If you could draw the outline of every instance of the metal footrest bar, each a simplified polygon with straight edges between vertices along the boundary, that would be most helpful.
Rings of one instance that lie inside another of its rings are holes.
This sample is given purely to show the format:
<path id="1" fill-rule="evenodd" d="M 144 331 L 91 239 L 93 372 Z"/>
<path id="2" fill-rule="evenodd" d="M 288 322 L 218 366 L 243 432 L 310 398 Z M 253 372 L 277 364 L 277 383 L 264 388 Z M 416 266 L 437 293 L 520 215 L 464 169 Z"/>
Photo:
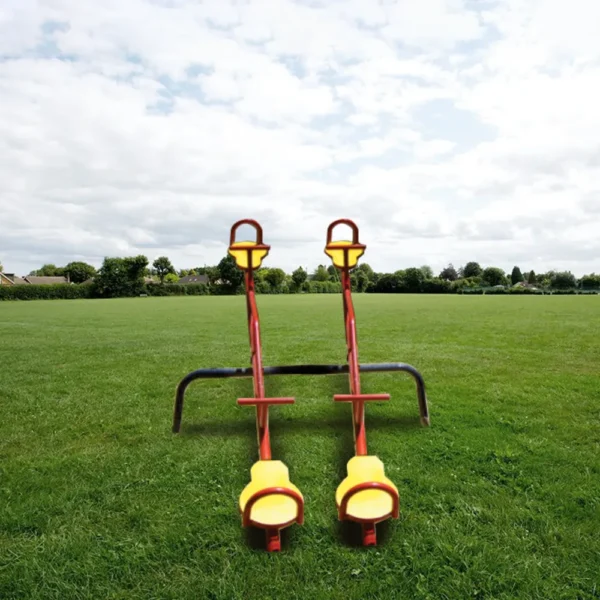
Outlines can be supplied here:
<path id="1" fill-rule="evenodd" d="M 185 394 L 188 387 L 194 380 L 201 379 L 240 378 L 253 376 L 253 367 L 225 367 L 223 368 L 205 368 L 196 370 L 189 373 L 177 384 L 172 431 L 176 434 L 180 432 Z M 424 380 L 422 376 L 416 368 L 406 363 L 366 363 L 358 366 L 361 373 L 378 372 L 406 372 L 415 379 L 421 422 L 425 426 L 430 426 L 430 420 Z M 326 375 L 345 374 L 349 373 L 349 364 L 339 365 L 322 365 L 297 365 L 267 366 L 263 367 L 263 375 Z"/>

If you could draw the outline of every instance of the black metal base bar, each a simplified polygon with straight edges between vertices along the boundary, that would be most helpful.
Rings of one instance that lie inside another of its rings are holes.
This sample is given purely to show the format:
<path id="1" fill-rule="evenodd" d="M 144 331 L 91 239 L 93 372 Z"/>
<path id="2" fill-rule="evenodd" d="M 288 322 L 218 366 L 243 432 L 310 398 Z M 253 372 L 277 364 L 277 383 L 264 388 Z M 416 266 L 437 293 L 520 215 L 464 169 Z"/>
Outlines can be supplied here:
<path id="1" fill-rule="evenodd" d="M 227 378 L 236 377 L 250 377 L 254 374 L 252 367 L 246 367 L 232 368 L 227 367 L 223 368 L 215 368 L 199 369 L 191 372 L 182 379 L 177 387 L 172 430 L 175 434 L 180 431 L 185 393 L 189 385 L 194 381 L 198 379 Z M 430 423 L 424 380 L 420 373 L 413 366 L 403 363 L 369 363 L 359 365 L 360 372 L 387 372 L 401 371 L 410 374 L 415 380 L 420 411 L 421 423 L 427 427 Z M 278 366 L 265 366 L 263 370 L 265 376 L 270 375 L 320 375 L 347 374 L 350 368 L 346 365 L 300 365 Z"/>

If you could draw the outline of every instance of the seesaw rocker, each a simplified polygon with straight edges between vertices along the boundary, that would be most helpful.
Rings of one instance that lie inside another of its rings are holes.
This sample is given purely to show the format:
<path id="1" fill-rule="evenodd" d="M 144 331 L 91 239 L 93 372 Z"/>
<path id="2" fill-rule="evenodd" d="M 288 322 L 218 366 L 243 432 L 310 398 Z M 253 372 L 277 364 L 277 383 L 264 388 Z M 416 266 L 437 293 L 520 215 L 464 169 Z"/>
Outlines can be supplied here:
<path id="1" fill-rule="evenodd" d="M 295 523 L 302 524 L 304 517 L 304 501 L 300 490 L 290 482 L 287 465 L 271 456 L 269 425 L 269 406 L 294 403 L 294 398 L 265 398 L 264 375 L 322 375 L 348 373 L 351 394 L 334 395 L 334 401 L 351 402 L 356 455 L 347 463 L 348 475 L 338 487 L 335 496 L 339 519 L 362 523 L 364 545 L 376 545 L 376 524 L 390 517 L 397 518 L 399 514 L 399 495 L 396 486 L 385 476 L 383 464 L 376 456 L 367 453 L 364 413 L 364 402 L 390 399 L 389 394 L 361 394 L 360 372 L 402 371 L 410 374 L 415 380 L 422 425 L 429 425 L 429 415 L 423 378 L 415 368 L 404 363 L 359 364 L 358 360 L 355 316 L 351 295 L 350 272 L 357 264 L 366 247 L 358 241 L 358 228 L 351 220 L 343 219 L 330 223 L 325 250 L 341 273 L 347 352 L 347 365 L 303 365 L 263 366 L 262 361 L 259 317 L 256 305 L 254 279 L 253 274 L 268 254 L 270 247 L 263 243 L 262 227 L 253 219 L 245 219 L 237 222 L 231 227 L 229 251 L 244 274 L 251 358 L 251 367 L 198 369 L 185 376 L 177 386 L 172 429 L 174 433 L 180 432 L 185 393 L 189 385 L 196 379 L 205 378 L 253 377 L 254 397 L 237 399 L 240 406 L 256 406 L 256 418 L 259 458 L 251 469 L 251 480 L 238 498 L 243 527 L 256 526 L 266 531 L 266 550 L 280 551 L 280 530 Z M 332 241 L 334 227 L 341 224 L 349 225 L 353 235 L 352 241 Z M 255 227 L 256 241 L 235 241 L 238 227 L 245 224 Z"/>
<path id="2" fill-rule="evenodd" d="M 361 523 L 363 535 L 363 545 L 376 545 L 376 524 L 390 517 L 399 518 L 399 493 L 392 481 L 385 476 L 383 464 L 379 458 L 367 452 L 364 406 L 365 402 L 390 400 L 390 394 L 361 394 L 357 342 L 356 321 L 351 292 L 350 270 L 356 266 L 367 246 L 359 242 L 358 229 L 355 223 L 346 219 L 341 219 L 330 224 L 327 233 L 327 243 L 325 251 L 341 274 L 343 302 L 350 394 L 334 394 L 334 401 L 351 403 L 356 454 L 347 464 L 347 476 L 339 486 L 336 492 L 336 502 L 339 520 L 349 520 Z M 352 231 L 353 240 L 332 241 L 333 230 L 340 224 L 348 225 Z"/>

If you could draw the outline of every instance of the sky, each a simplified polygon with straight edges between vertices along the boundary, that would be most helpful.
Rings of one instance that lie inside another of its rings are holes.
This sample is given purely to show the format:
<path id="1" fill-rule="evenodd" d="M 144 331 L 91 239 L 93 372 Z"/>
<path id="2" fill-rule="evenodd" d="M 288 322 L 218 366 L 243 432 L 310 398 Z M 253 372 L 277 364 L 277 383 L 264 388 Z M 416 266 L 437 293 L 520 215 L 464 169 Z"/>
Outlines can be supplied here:
<path id="1" fill-rule="evenodd" d="M 329 263 L 323 251 L 328 224 L 337 218 L 353 218 L 368 249 L 362 260 L 382 272 L 428 264 L 437 272 L 450 262 L 457 267 L 471 260 L 505 269 L 570 270 L 577 275 L 600 271 L 600 109 L 600 2 L 596 0 L 271 0 L 0 0 L 0 259 L 5 271 L 24 274 L 49 262 L 61 265 L 80 259 L 100 267 L 104 256 L 169 256 L 177 269 L 216 264 L 226 253 L 231 225 L 240 218 L 257 218 L 272 249 L 263 266 L 292 269 Z"/>

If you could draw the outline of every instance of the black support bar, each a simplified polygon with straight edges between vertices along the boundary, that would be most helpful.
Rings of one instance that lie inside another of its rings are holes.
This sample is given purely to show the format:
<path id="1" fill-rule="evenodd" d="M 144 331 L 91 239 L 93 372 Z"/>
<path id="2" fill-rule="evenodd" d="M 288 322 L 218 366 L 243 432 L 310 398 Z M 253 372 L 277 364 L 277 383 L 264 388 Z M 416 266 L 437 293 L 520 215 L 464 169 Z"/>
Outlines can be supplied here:
<path id="1" fill-rule="evenodd" d="M 183 378 L 177 386 L 172 430 L 175 434 L 180 432 L 185 393 L 189 385 L 197 379 L 204 379 L 250 377 L 254 374 L 252 367 L 246 367 L 232 368 L 227 367 L 223 368 L 213 368 L 199 369 L 191 372 Z M 424 380 L 419 371 L 410 365 L 403 363 L 369 363 L 359 365 L 360 372 L 405 372 L 412 376 L 416 384 L 421 421 L 427 427 L 430 423 Z M 347 374 L 349 370 L 348 364 L 344 365 L 298 365 L 276 366 L 264 366 L 263 371 L 265 376 L 272 375 L 320 375 Z"/>

